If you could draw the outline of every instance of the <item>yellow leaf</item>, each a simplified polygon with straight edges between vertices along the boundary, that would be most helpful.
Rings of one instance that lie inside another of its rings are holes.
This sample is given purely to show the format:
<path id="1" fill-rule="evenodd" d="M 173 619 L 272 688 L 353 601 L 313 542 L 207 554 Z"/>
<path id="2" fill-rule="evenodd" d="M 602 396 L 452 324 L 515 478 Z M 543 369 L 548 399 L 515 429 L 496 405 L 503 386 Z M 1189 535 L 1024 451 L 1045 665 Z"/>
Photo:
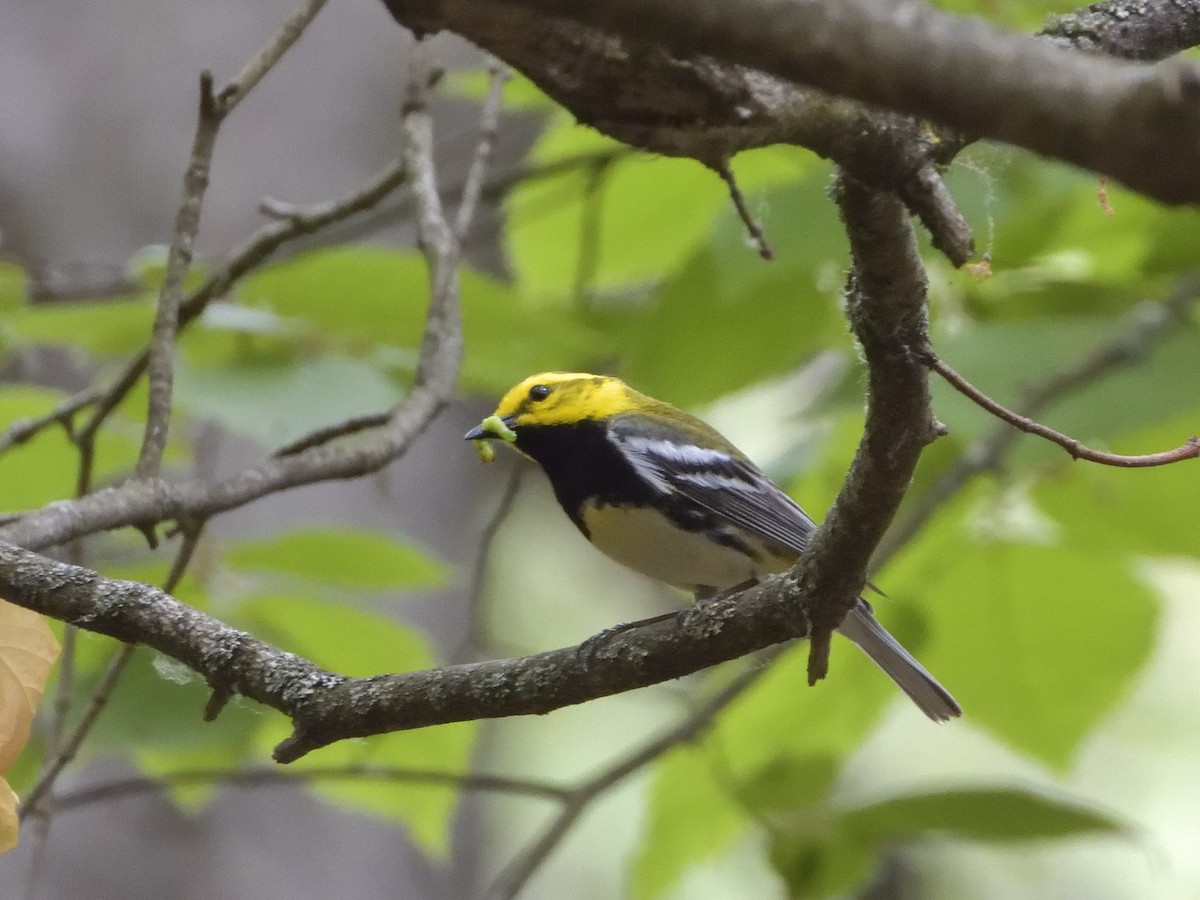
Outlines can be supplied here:
<path id="1" fill-rule="evenodd" d="M 7 771 L 28 739 L 33 718 L 47 679 L 59 653 L 59 646 L 42 616 L 0 600 L 0 773 Z M 0 830 L 0 842 L 4 834 Z"/>
<path id="2" fill-rule="evenodd" d="M 16 808 L 17 804 L 17 797 L 5 779 L 0 778 L 0 855 L 16 847 L 19 825 Z"/>

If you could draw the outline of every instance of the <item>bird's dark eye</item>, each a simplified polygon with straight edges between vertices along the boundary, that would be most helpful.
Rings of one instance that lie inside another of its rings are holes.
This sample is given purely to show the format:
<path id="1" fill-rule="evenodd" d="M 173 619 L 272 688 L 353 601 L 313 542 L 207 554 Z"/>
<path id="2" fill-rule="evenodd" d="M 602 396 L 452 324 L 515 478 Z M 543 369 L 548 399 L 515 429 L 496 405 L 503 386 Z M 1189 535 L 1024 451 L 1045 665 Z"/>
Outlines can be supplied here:
<path id="1" fill-rule="evenodd" d="M 543 384 L 538 384 L 530 388 L 528 396 L 532 401 L 540 401 L 545 399 L 551 394 L 551 388 Z"/>

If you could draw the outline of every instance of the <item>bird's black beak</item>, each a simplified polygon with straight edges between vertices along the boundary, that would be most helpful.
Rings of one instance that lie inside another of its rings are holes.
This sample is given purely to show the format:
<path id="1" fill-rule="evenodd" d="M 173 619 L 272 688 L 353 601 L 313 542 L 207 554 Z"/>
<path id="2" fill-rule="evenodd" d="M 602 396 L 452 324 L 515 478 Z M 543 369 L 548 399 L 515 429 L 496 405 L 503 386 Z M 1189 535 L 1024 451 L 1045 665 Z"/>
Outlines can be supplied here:
<path id="1" fill-rule="evenodd" d="M 483 420 L 480 424 L 466 433 L 464 439 L 473 441 L 482 440 L 502 440 L 513 443 L 516 439 L 516 433 L 512 430 L 513 416 L 503 418 L 493 415 Z"/>

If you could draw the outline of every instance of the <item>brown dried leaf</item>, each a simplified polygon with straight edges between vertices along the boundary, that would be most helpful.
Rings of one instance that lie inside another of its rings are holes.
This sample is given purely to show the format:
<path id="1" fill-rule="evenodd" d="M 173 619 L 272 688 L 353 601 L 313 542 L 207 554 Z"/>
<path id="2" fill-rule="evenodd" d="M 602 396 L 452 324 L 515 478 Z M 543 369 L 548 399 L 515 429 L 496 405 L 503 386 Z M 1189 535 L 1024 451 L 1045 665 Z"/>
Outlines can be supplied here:
<path id="1" fill-rule="evenodd" d="M 7 771 L 28 739 L 36 708 L 51 670 L 59 655 L 59 645 L 42 616 L 0 600 L 0 773 Z"/>
<path id="2" fill-rule="evenodd" d="M 0 777 L 0 855 L 16 847 L 19 827 L 17 812 L 17 796 L 5 780 Z"/>

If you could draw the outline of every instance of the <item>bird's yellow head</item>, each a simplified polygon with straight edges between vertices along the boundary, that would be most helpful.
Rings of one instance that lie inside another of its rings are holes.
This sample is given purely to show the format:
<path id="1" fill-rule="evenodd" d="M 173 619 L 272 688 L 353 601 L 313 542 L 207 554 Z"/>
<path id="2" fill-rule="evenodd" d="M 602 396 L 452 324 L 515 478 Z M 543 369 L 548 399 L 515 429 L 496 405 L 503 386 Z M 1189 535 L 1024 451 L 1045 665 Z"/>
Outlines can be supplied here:
<path id="1" fill-rule="evenodd" d="M 494 413 L 465 435 L 467 439 L 477 441 L 498 439 L 517 444 L 522 428 L 574 424 L 590 420 L 603 420 L 635 407 L 645 399 L 617 378 L 586 373 L 549 372 L 531 376 L 509 390 L 500 401 Z"/>

